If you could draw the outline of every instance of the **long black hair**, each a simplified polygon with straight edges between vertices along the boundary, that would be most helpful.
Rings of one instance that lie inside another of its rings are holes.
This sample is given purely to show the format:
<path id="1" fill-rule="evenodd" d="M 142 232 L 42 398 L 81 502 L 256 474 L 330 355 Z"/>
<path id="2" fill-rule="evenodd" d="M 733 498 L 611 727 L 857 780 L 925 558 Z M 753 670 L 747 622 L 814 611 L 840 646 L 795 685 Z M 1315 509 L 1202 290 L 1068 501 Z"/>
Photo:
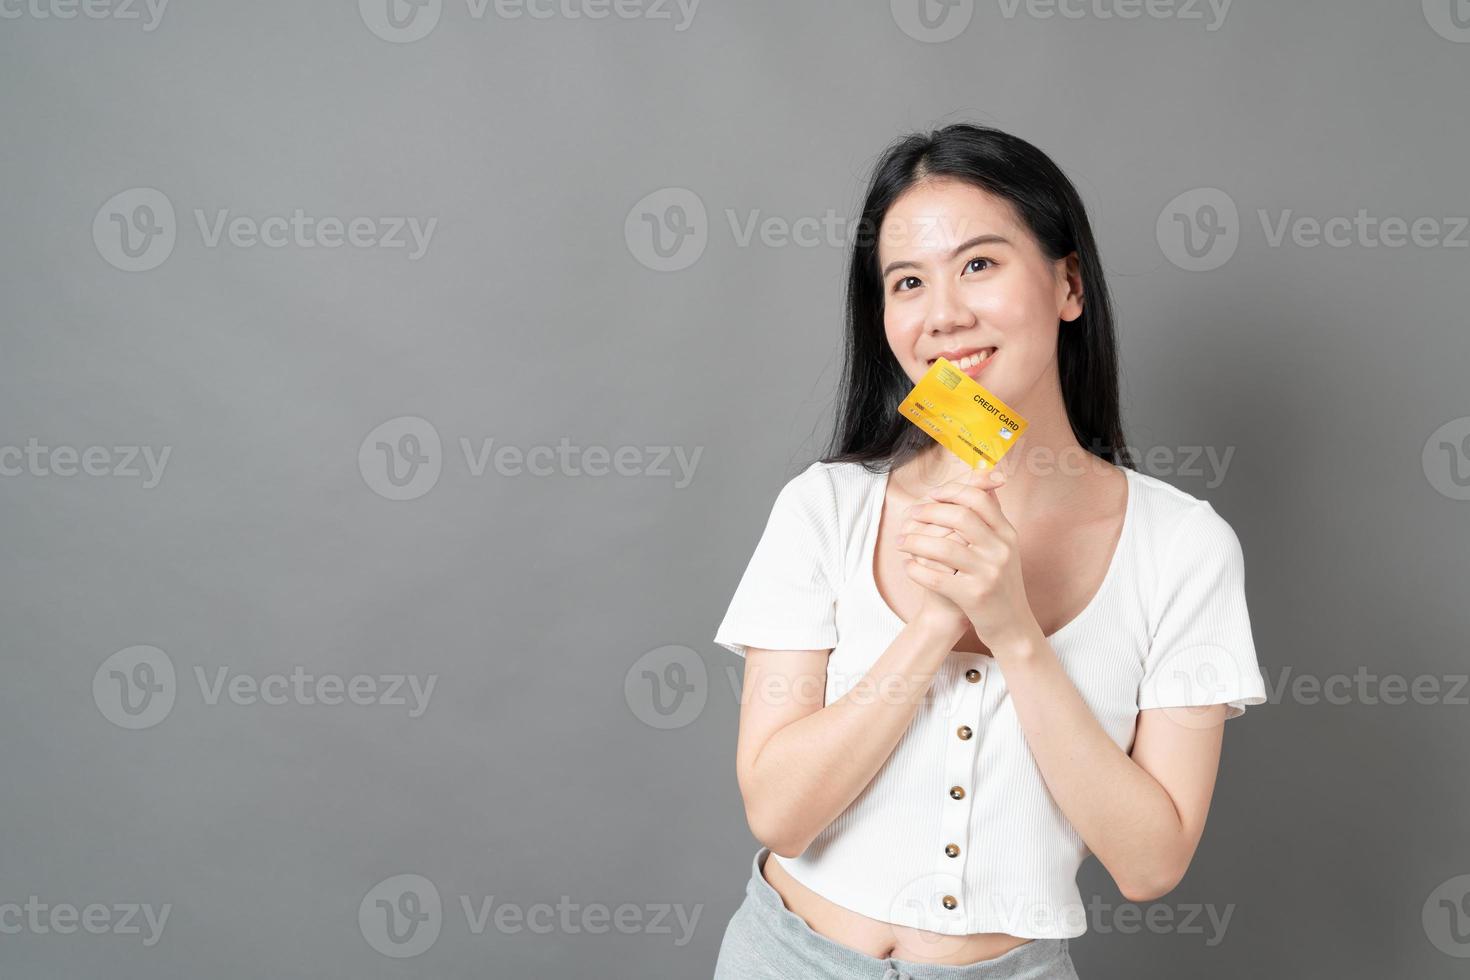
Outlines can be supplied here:
<path id="1" fill-rule="evenodd" d="M 1073 434 L 1084 449 L 1116 465 L 1134 468 L 1125 443 L 1119 406 L 1117 355 L 1112 309 L 1097 249 L 1083 203 L 1071 182 L 1046 154 L 1020 138 L 992 128 L 959 123 L 929 133 L 903 136 L 887 149 L 875 167 L 853 239 L 847 286 L 845 359 L 837 423 L 822 462 L 860 462 L 871 471 L 899 465 L 930 443 L 930 438 L 896 411 L 913 385 L 887 344 L 884 327 L 884 294 L 878 256 L 878 233 L 888 209 L 903 192 L 925 179 L 948 178 L 961 180 L 1010 202 L 1052 261 L 1077 252 L 1083 288 L 1082 316 L 1059 331 L 1057 352 L 1060 388 Z"/>

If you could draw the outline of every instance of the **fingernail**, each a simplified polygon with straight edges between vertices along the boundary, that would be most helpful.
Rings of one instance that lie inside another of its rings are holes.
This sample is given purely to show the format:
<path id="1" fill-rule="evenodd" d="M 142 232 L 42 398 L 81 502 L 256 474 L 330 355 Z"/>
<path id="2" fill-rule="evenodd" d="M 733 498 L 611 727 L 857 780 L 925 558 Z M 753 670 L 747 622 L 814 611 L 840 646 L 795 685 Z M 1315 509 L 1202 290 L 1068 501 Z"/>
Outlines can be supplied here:
<path id="1" fill-rule="evenodd" d="M 993 481 L 997 483 L 1004 483 L 1006 479 L 1005 473 L 996 470 L 992 475 Z"/>

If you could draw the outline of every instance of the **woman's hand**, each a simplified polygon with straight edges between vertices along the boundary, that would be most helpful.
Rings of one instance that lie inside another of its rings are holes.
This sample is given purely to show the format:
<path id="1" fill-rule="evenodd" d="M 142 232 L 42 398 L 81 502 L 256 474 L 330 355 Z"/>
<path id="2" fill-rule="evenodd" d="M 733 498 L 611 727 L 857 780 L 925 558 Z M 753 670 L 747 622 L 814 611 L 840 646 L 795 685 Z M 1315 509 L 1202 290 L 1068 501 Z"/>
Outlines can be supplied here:
<path id="1" fill-rule="evenodd" d="M 1017 532 L 1005 516 L 992 490 L 1005 481 L 1003 475 L 990 468 L 978 469 L 963 482 L 949 483 L 932 492 L 933 502 L 920 502 L 909 509 L 909 522 L 930 527 L 907 531 L 897 540 L 897 547 L 911 556 L 905 567 L 909 577 L 965 616 L 983 643 L 993 649 L 1004 640 L 1039 628 L 1025 595 Z"/>
<path id="2" fill-rule="evenodd" d="M 969 617 L 954 602 L 931 588 L 924 587 L 920 609 L 915 619 L 928 623 L 953 636 L 953 642 L 958 642 L 970 627 Z M 923 497 L 905 511 L 905 522 L 899 527 L 900 541 L 907 535 L 929 535 L 941 538 L 956 534 L 951 528 L 923 522 L 910 516 L 918 505 L 931 502 L 931 497 Z M 923 585 L 910 571 L 917 567 L 927 567 L 951 576 L 953 571 L 942 564 L 910 555 L 905 560 L 904 567 L 910 578 L 918 584 Z"/>

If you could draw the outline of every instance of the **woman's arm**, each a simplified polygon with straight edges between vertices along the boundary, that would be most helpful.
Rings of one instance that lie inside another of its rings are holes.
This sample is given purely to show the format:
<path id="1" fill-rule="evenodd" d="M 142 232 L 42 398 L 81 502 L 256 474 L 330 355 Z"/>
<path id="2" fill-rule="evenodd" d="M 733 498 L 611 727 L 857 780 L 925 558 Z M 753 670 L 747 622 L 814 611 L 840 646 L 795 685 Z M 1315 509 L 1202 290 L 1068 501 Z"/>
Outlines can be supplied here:
<path id="1" fill-rule="evenodd" d="M 1162 708 L 1140 711 L 1130 758 L 1107 734 L 1077 690 L 1039 629 L 993 650 L 1030 749 L 1057 804 L 1130 902 L 1151 901 L 1171 891 L 1185 875 L 1202 835 L 1216 779 L 1226 710 L 1223 704 L 1197 708 Z"/>
<path id="2" fill-rule="evenodd" d="M 759 841 L 781 857 L 798 857 L 821 831 L 830 825 L 872 780 L 910 724 L 937 671 L 963 633 L 944 622 L 917 615 L 846 695 L 824 707 L 828 650 L 780 651 L 749 648 L 746 656 L 737 751 L 737 774 L 750 828 Z"/>

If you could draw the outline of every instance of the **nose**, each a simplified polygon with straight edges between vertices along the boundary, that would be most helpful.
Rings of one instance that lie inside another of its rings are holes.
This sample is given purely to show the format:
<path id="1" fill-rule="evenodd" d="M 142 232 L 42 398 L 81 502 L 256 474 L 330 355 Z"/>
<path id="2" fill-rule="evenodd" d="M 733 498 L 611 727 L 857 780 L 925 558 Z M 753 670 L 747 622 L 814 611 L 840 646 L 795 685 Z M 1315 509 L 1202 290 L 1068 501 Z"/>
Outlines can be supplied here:
<path id="1" fill-rule="evenodd" d="M 925 331 L 930 334 L 948 333 L 973 327 L 976 323 L 976 318 L 973 312 L 964 302 L 957 288 L 950 284 L 937 284 L 930 289 L 931 302 L 925 316 Z"/>

